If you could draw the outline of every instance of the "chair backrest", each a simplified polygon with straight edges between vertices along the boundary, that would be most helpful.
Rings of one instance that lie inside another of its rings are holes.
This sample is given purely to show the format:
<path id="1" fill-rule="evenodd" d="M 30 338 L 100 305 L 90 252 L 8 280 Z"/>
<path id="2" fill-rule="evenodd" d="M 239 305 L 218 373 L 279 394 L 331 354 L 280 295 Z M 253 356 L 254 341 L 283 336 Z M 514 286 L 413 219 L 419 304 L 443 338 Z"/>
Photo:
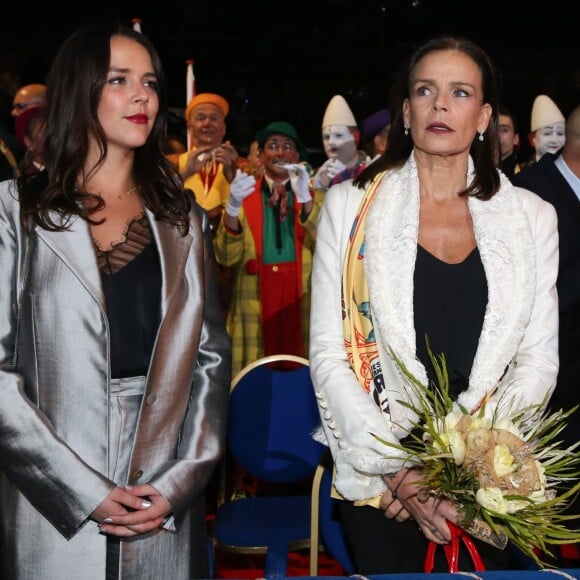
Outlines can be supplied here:
<path id="1" fill-rule="evenodd" d="M 310 375 L 309 362 L 305 358 L 282 354 L 264 357 L 245 367 L 233 379 L 229 402 L 228 445 L 235 460 L 254 477 L 270 483 L 287 483 L 297 481 L 313 474 L 326 448 L 312 438 L 312 433 L 321 420 Z"/>

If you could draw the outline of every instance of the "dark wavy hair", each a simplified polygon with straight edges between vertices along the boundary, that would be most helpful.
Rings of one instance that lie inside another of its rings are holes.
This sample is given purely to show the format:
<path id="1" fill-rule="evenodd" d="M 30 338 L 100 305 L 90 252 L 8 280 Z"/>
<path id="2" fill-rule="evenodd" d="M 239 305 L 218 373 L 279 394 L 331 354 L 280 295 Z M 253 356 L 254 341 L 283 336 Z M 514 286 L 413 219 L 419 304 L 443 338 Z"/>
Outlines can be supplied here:
<path id="1" fill-rule="evenodd" d="M 154 46 L 143 34 L 114 22 L 89 25 L 78 30 L 65 40 L 54 59 L 47 77 L 46 116 L 46 136 L 43 161 L 46 169 L 36 175 L 20 177 L 18 181 L 22 223 L 26 227 L 31 221 L 48 230 L 58 231 L 67 229 L 68 218 L 77 215 L 94 224 L 91 215 L 105 204 L 98 196 L 79 190 L 78 177 L 82 175 L 89 148 L 90 136 L 100 145 L 100 159 L 92 170 L 96 169 L 107 155 L 106 137 L 96 114 L 110 64 L 110 38 L 115 35 L 125 36 L 137 42 L 145 48 L 150 56 L 157 82 L 159 110 L 147 142 L 135 150 L 133 178 L 146 207 L 154 213 L 157 219 L 175 225 L 184 234 L 188 232 L 191 201 L 184 191 L 182 180 L 176 170 L 161 152 L 166 134 L 168 113 L 166 81 L 159 56 Z M 55 212 L 63 218 L 63 226 L 53 219 L 50 212 Z"/>
<path id="2" fill-rule="evenodd" d="M 500 180 L 495 161 L 499 147 L 498 126 L 498 82 L 494 66 L 490 58 L 482 48 L 469 39 L 446 36 L 432 38 L 418 47 L 410 57 L 400 73 L 399 84 L 394 99 L 395 104 L 390 110 L 395 113 L 389 135 L 389 142 L 387 150 L 380 158 L 365 168 L 353 182 L 356 186 L 365 187 L 379 173 L 392 168 L 401 167 L 412 153 L 413 143 L 410 136 L 405 135 L 402 111 L 402 102 L 410 97 L 412 80 L 417 66 L 424 57 L 436 51 L 460 51 L 474 61 L 481 72 L 482 80 L 483 102 L 492 105 L 492 115 L 483 141 L 479 140 L 475 135 L 469 150 L 474 162 L 475 178 L 460 195 L 470 195 L 483 200 L 490 199 L 499 190 Z"/>

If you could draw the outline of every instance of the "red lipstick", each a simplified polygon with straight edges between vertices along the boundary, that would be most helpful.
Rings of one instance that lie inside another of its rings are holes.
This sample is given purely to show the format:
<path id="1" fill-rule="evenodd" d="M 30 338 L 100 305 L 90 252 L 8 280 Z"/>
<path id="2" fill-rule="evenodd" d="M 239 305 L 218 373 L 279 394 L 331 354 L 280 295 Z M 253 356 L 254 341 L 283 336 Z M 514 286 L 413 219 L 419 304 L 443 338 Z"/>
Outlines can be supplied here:
<path id="1" fill-rule="evenodd" d="M 135 114 L 137 115 L 128 116 L 125 118 L 131 122 L 138 124 L 147 124 L 148 120 L 148 119 L 147 115 L 143 114 Z"/>

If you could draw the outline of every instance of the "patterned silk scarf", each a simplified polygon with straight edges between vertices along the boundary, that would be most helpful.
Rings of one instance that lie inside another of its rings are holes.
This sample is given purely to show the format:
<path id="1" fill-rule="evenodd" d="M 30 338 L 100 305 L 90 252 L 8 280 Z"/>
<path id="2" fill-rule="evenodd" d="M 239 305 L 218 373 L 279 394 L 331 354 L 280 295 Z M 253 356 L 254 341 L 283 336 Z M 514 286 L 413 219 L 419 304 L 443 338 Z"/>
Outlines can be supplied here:
<path id="1" fill-rule="evenodd" d="M 350 365 L 360 384 L 368 393 L 372 393 L 373 399 L 378 406 L 388 411 L 388 403 L 384 394 L 385 390 L 376 387 L 383 382 L 378 350 L 371 316 L 369 295 L 364 268 L 364 252 L 365 246 L 364 233 L 366 216 L 383 174 L 379 174 L 368 188 L 362 200 L 351 230 L 343 268 L 341 293 L 342 297 L 342 311 L 344 343 Z M 380 496 L 372 498 L 355 501 L 355 505 L 365 505 L 380 509 Z M 338 499 L 343 499 L 333 485 L 331 495 Z"/>
<path id="2" fill-rule="evenodd" d="M 373 181 L 368 188 L 362 200 L 351 230 L 343 268 L 342 283 L 342 309 L 344 342 L 350 365 L 360 384 L 370 394 L 381 409 L 388 410 L 379 357 L 378 347 L 376 342 L 371 313 L 369 294 L 364 266 L 365 240 L 365 222 L 367 213 L 382 177 L 382 172 Z"/>

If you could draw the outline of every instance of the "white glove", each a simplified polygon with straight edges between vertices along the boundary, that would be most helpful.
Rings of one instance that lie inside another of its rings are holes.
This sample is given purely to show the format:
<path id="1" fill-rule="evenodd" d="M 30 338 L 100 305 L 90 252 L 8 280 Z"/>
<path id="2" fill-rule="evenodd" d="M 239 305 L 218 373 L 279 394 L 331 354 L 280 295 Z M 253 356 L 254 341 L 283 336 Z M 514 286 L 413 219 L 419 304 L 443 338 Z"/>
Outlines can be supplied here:
<path id="1" fill-rule="evenodd" d="M 254 176 L 245 173 L 238 168 L 236 172 L 235 176 L 230 185 L 230 189 L 229 198 L 226 204 L 225 209 L 226 213 L 232 217 L 236 217 L 239 215 L 242 205 L 244 199 L 251 194 L 254 190 L 256 180 Z"/>
<path id="2" fill-rule="evenodd" d="M 333 178 L 339 173 L 347 167 L 338 159 L 329 158 L 322 164 L 316 173 L 313 182 L 313 187 L 318 190 L 326 191 L 328 188 Z"/>
<path id="3" fill-rule="evenodd" d="M 304 166 L 300 164 L 285 164 L 284 167 L 289 173 L 291 188 L 295 195 L 298 202 L 301 203 L 305 203 L 312 200 L 312 196 L 309 187 L 309 176 L 308 172 Z"/>

